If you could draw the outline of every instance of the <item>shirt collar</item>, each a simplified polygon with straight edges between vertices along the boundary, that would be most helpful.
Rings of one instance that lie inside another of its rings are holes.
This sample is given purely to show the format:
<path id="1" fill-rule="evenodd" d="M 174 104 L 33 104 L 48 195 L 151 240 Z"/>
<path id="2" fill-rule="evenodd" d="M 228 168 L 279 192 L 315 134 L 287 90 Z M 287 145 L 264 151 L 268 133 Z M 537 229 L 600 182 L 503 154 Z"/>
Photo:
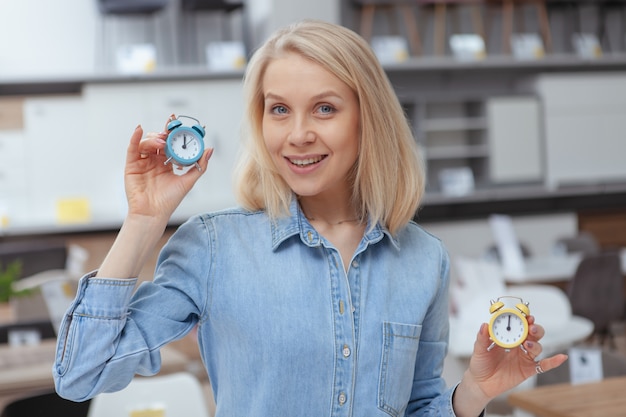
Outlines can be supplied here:
<path id="1" fill-rule="evenodd" d="M 305 216 L 300 208 L 297 198 L 293 197 L 289 207 L 289 214 L 275 219 L 271 223 L 272 245 L 272 250 L 277 250 L 283 242 L 294 236 L 299 235 L 301 241 L 306 245 L 311 247 L 315 247 L 321 245 L 323 239 Z M 400 250 L 400 244 L 398 240 L 390 234 L 387 228 L 378 223 L 370 230 L 369 223 L 361 244 L 367 245 L 376 243 L 381 241 L 386 235 L 396 249 Z"/>

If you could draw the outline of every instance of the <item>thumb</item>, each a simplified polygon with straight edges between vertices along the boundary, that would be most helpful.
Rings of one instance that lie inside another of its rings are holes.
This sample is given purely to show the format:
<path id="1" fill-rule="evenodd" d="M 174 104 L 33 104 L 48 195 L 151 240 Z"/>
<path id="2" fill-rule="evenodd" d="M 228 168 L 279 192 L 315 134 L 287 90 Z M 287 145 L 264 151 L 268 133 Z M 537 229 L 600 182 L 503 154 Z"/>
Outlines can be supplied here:
<path id="1" fill-rule="evenodd" d="M 491 345 L 491 341 L 489 337 L 488 327 L 487 323 L 482 323 L 479 329 L 475 343 L 475 349 L 479 349 L 483 351 L 487 349 Z"/>
<path id="2" fill-rule="evenodd" d="M 202 158 L 197 162 L 200 168 L 201 169 L 191 169 L 183 176 L 189 188 L 191 188 L 195 183 L 206 171 L 208 166 L 208 162 L 212 155 L 214 150 L 213 148 L 209 148 L 204 151 Z"/>

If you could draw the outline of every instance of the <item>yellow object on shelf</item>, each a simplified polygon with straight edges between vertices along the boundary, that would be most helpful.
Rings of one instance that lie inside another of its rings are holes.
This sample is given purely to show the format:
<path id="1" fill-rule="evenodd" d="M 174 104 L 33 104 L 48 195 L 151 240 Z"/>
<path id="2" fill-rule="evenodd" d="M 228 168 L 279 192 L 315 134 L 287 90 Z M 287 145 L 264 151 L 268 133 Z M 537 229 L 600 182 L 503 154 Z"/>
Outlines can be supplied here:
<path id="1" fill-rule="evenodd" d="M 91 212 L 90 203 L 87 198 L 66 198 L 62 199 L 59 199 L 56 204 L 56 212 L 57 222 L 61 224 L 68 224 L 87 223 L 91 221 Z"/>

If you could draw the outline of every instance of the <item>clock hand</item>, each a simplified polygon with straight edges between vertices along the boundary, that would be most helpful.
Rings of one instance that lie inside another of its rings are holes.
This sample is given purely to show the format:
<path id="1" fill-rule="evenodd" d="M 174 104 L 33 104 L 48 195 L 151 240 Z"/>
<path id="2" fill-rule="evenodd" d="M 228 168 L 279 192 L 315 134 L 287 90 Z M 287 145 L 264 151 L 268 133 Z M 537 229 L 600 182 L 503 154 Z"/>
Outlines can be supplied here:
<path id="1" fill-rule="evenodd" d="M 509 314 L 508 319 L 507 331 L 510 331 L 511 329 L 511 317 Z"/>

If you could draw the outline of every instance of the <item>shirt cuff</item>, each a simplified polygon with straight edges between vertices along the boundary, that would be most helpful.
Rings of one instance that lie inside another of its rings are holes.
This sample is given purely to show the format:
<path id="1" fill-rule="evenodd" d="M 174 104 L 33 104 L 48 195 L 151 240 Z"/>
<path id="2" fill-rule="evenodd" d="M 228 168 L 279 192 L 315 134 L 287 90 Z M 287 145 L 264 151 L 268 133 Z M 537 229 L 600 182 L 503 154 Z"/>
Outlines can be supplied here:
<path id="1" fill-rule="evenodd" d="M 126 315 L 127 309 L 138 278 L 120 279 L 95 277 L 96 272 L 94 271 L 82 277 L 79 282 L 75 303 L 74 314 L 107 319 L 118 319 Z"/>

